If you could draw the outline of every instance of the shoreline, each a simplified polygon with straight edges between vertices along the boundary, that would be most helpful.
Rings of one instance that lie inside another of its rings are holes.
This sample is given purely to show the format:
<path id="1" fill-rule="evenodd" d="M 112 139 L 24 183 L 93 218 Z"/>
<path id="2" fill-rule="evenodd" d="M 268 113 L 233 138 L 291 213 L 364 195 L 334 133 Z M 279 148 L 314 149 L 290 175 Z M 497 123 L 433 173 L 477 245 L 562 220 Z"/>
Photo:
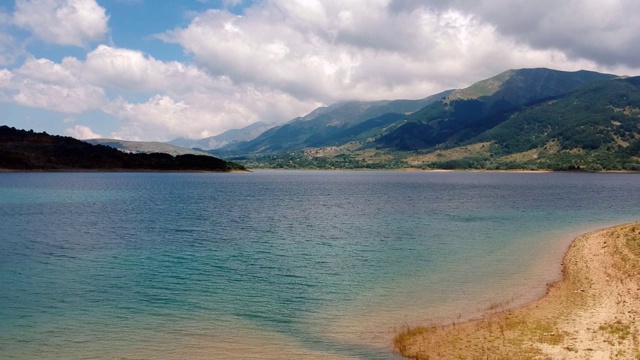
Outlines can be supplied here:
<path id="1" fill-rule="evenodd" d="M 501 170 L 473 169 L 433 169 L 411 168 L 388 168 L 383 169 L 371 168 L 249 168 L 248 171 L 324 171 L 328 172 L 339 171 L 360 171 L 383 172 L 414 172 L 437 173 L 462 172 L 473 173 L 504 173 L 527 174 L 569 173 L 576 174 L 640 174 L 640 171 L 632 170 L 610 170 L 594 171 L 572 170 L 531 170 L 523 169 Z"/>
<path id="2" fill-rule="evenodd" d="M 412 172 L 435 173 L 465 172 L 470 173 L 500 173 L 523 174 L 575 173 L 580 174 L 640 174 L 640 171 L 624 170 L 582 171 L 535 170 L 518 169 L 506 170 L 466 169 L 431 169 L 409 168 L 379 169 L 365 168 L 341 169 L 343 168 L 328 169 L 320 168 L 316 169 L 312 168 L 248 168 L 245 170 L 231 169 L 233 170 L 166 170 L 144 169 L 126 169 L 122 168 L 104 169 L 86 169 L 72 168 L 50 169 L 20 169 L 0 168 L 0 173 L 55 173 L 59 172 L 76 173 L 174 173 L 251 173 L 257 171 L 320 171 L 332 172 L 355 171 L 388 172 Z"/>
<path id="3" fill-rule="evenodd" d="M 519 358 L 542 359 L 640 359 L 640 225 L 636 222 L 593 231 L 575 238 L 564 255 L 562 265 L 562 278 L 547 287 L 546 294 L 538 300 L 518 308 L 499 311 L 488 310 L 482 317 L 458 324 L 436 325 L 407 328 L 394 338 L 394 348 L 403 356 L 415 359 L 472 359 L 479 358 L 504 359 Z"/>
<path id="4" fill-rule="evenodd" d="M 250 170 L 239 170 L 235 169 L 231 170 L 164 170 L 142 169 L 124 169 L 120 168 L 114 169 L 14 169 L 0 168 L 0 173 L 250 173 Z"/>

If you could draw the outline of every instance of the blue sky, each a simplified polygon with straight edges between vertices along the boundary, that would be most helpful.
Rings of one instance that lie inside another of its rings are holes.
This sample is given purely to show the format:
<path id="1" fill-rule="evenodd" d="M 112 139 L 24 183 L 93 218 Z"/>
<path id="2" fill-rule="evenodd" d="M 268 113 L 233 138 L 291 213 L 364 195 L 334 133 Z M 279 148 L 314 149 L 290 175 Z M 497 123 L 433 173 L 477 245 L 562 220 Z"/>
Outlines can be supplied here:
<path id="1" fill-rule="evenodd" d="M 340 100 L 418 99 L 446 89 L 460 88 L 511 68 L 546 67 L 570 71 L 585 69 L 625 75 L 640 75 L 640 3 L 634 0 L 563 2 L 554 1 L 492 0 L 183 0 L 6 0 L 0 3 L 0 124 L 80 138 L 104 137 L 165 142 L 177 137 L 203 138 L 259 121 L 278 124 Z"/>

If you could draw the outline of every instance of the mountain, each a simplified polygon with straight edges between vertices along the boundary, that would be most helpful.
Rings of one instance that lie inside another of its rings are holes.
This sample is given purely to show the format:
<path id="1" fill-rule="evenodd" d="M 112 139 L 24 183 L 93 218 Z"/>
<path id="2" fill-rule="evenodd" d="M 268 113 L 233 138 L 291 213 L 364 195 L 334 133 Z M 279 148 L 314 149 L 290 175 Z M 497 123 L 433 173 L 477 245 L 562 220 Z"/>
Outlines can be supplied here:
<path id="1" fill-rule="evenodd" d="M 462 89 L 440 93 L 420 100 L 405 100 L 365 102 L 350 101 L 319 108 L 308 114 L 266 131 L 251 141 L 239 141 L 210 152 L 254 168 L 381 168 L 577 170 L 597 171 L 604 170 L 640 170 L 640 77 L 624 77 L 587 71 L 567 72 L 541 68 L 510 70 Z M 23 156 L 13 160 L 10 146 L 2 149 L 5 162 L 29 161 Z M 40 166 L 47 163 L 42 148 L 37 156 Z M 74 151 L 84 152 L 77 146 Z"/>
<path id="2" fill-rule="evenodd" d="M 627 170 L 640 171 L 640 77 L 618 77 L 592 82 L 566 94 L 531 103 L 499 114 L 500 123 L 464 141 L 454 141 L 449 138 L 446 143 L 441 143 L 428 149 L 413 152 L 403 160 L 410 167 L 449 169 L 508 169 L 583 170 L 590 171 L 613 170 Z"/>
<path id="3" fill-rule="evenodd" d="M 0 126 L 0 169 L 60 171 L 65 170 L 94 170 L 108 171 L 125 170 L 129 171 L 146 170 L 171 171 L 221 171 L 244 170 L 243 166 L 210 156 L 188 154 L 176 156 L 162 153 L 142 154 L 126 153 L 111 147 L 100 145 L 94 145 L 69 137 L 57 136 L 12 128 L 5 126 Z"/>
<path id="4" fill-rule="evenodd" d="M 94 145 L 103 145 L 115 148 L 121 151 L 129 153 L 165 153 L 174 156 L 190 154 L 193 155 L 202 155 L 211 156 L 207 152 L 190 149 L 169 144 L 160 142 L 124 141 L 126 140 L 108 139 L 91 139 L 85 141 Z"/>
<path id="5" fill-rule="evenodd" d="M 226 146 L 220 150 L 232 153 L 270 152 L 296 150 L 312 147 L 337 145 L 353 139 L 375 128 L 384 126 L 391 122 L 395 122 L 400 118 L 448 95 L 452 91 L 447 91 L 419 100 L 403 100 L 366 102 L 362 101 L 352 101 L 335 104 L 331 106 L 319 108 L 305 116 L 294 119 L 283 125 L 269 129 L 253 140 Z M 358 132 L 352 131 L 355 126 L 359 126 Z"/>
<path id="6" fill-rule="evenodd" d="M 239 154 L 233 158 L 250 167 L 293 168 L 401 168 L 482 169 L 619 170 L 640 170 L 640 77 L 623 77 L 586 71 L 568 72 L 546 69 L 523 69 L 507 71 L 494 77 L 480 81 L 467 88 L 454 91 L 409 114 L 390 113 L 364 120 L 360 119 L 332 133 L 330 138 L 319 136 L 317 142 L 309 141 L 314 137 L 306 136 L 298 149 L 275 150 L 282 141 L 268 136 L 256 151 Z M 301 137 L 301 124 L 328 115 L 340 105 L 323 109 L 292 122 L 290 137 Z"/>
<path id="7" fill-rule="evenodd" d="M 257 122 L 246 127 L 239 129 L 232 129 L 215 136 L 210 137 L 197 140 L 195 139 L 182 138 L 177 138 L 169 142 L 169 144 L 186 148 L 196 148 L 206 150 L 211 150 L 220 148 L 227 145 L 242 141 L 249 141 L 254 139 L 267 130 L 274 126 L 261 122 Z"/>
<path id="8" fill-rule="evenodd" d="M 519 158 L 523 161 L 545 164 L 546 168 L 573 168 L 595 170 L 605 169 L 610 170 L 630 169 L 639 170 L 640 152 L 640 77 L 627 77 L 595 82 L 559 98 L 539 103 L 510 114 L 509 119 L 470 140 L 475 143 L 491 141 L 493 154 L 504 157 Z"/>
<path id="9" fill-rule="evenodd" d="M 377 146 L 400 150 L 416 150 L 430 148 L 437 145 L 461 142 L 485 131 L 501 123 L 513 111 L 521 107 L 565 94 L 595 81 L 615 78 L 615 75 L 587 71 L 567 72 L 541 68 L 533 69 L 510 70 L 491 78 L 476 83 L 465 89 L 455 91 L 447 97 L 428 106 L 408 116 L 401 125 L 376 140 Z"/>

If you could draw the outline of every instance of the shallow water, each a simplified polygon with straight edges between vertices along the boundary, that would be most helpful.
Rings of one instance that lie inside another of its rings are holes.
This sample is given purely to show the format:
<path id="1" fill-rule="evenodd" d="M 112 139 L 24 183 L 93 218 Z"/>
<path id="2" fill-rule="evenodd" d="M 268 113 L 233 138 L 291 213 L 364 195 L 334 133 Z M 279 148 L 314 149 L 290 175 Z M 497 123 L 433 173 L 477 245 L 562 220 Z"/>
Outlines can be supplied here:
<path id="1" fill-rule="evenodd" d="M 80 173 L 0 173 L 0 353 L 12 359 L 55 358 L 75 359 L 220 358 L 394 359 L 389 345 L 394 332 L 406 325 L 468 318 L 495 304 L 512 306 L 524 303 L 544 292 L 545 284 L 557 278 L 561 256 L 572 237 L 582 231 L 640 218 L 640 174 L 531 173 L 261 171 L 244 174 Z"/>

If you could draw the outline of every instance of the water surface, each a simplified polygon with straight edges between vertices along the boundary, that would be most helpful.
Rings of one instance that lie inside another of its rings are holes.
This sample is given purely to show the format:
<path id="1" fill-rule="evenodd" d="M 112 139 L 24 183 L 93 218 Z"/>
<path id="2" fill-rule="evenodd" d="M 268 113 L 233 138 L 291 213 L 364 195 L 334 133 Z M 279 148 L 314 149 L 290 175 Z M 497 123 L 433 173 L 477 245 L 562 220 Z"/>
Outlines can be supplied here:
<path id="1" fill-rule="evenodd" d="M 561 256 L 572 237 L 582 231 L 640 218 L 640 175 L 628 174 L 421 172 L 381 172 L 261 171 L 247 174 L 115 173 L 1 173 L 0 183 L 0 352 L 11 359 L 46 359 L 249 358 L 394 359 L 390 344 L 393 333 L 404 325 L 467 318 L 497 303 L 521 304 L 540 294 L 547 283 L 557 278 Z"/>

